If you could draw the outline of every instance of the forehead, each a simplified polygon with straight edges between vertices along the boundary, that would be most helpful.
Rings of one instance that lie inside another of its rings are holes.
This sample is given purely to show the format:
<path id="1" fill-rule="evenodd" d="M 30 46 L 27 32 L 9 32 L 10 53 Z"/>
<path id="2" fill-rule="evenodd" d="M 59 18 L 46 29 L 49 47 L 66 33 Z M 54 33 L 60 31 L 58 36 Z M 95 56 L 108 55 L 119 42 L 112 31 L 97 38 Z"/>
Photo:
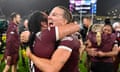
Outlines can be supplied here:
<path id="1" fill-rule="evenodd" d="M 58 7 L 56 7 L 52 9 L 51 13 L 63 14 L 64 12 L 64 10 Z"/>
<path id="2" fill-rule="evenodd" d="M 112 30 L 111 26 L 107 26 L 109 25 L 103 27 L 104 32 L 106 30 L 110 30 L 111 31 Z"/>
<path id="3" fill-rule="evenodd" d="M 91 20 L 87 18 L 83 18 L 83 21 L 89 21 Z"/>
<path id="4" fill-rule="evenodd" d="M 17 14 L 16 17 L 20 17 L 20 14 Z"/>
<path id="5" fill-rule="evenodd" d="M 107 25 L 102 28 L 111 28 L 111 26 Z"/>

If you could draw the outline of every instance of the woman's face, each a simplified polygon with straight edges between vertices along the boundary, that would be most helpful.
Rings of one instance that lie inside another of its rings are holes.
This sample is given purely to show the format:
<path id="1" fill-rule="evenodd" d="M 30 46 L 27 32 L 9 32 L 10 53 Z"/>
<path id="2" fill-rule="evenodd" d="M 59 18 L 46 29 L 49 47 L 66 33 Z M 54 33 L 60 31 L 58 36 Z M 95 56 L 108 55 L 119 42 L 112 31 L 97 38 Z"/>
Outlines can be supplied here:
<path id="1" fill-rule="evenodd" d="M 103 33 L 107 34 L 111 34 L 112 33 L 112 29 L 111 26 L 107 25 L 103 27 Z"/>
<path id="2" fill-rule="evenodd" d="M 84 18 L 83 21 L 84 26 L 88 28 L 90 26 L 91 22 L 91 20 L 86 18 Z"/>
<path id="3" fill-rule="evenodd" d="M 53 8 L 53 9 L 48 17 L 48 23 L 51 24 L 53 25 L 51 26 L 56 26 L 63 25 L 67 23 L 66 19 L 64 17 L 64 10 L 58 7 L 57 7 Z"/>

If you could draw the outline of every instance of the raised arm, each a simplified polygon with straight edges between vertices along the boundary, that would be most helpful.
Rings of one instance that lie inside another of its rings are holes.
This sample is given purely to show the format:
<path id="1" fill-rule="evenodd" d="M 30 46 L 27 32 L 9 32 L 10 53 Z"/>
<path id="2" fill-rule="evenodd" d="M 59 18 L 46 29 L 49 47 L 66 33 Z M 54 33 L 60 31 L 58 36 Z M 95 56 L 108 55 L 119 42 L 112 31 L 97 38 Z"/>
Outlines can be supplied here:
<path id="1" fill-rule="evenodd" d="M 74 33 L 80 30 L 80 25 L 78 24 L 70 23 L 72 24 L 67 24 L 63 26 L 58 26 L 57 28 L 59 29 L 55 29 L 58 31 L 56 31 L 57 35 L 56 33 L 57 40 L 61 39 L 66 36 Z M 20 36 L 21 42 L 28 42 L 30 34 L 30 32 L 29 31 L 26 31 L 22 32 Z"/>
<path id="2" fill-rule="evenodd" d="M 101 57 L 112 57 L 117 55 L 120 49 L 119 48 L 119 47 L 114 46 L 112 50 L 113 51 L 107 52 L 98 51 L 98 56 Z"/>
<path id="3" fill-rule="evenodd" d="M 80 30 L 80 25 L 78 24 L 70 23 L 72 24 L 67 24 L 63 26 L 58 26 L 59 36 L 60 39 L 66 36 L 74 33 Z"/>

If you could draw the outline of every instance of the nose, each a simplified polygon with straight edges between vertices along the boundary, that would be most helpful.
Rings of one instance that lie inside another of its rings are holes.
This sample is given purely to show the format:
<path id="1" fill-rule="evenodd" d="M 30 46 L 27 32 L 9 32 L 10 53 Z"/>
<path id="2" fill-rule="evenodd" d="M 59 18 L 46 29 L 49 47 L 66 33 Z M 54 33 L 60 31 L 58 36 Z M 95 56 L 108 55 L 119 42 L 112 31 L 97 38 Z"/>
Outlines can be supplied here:
<path id="1" fill-rule="evenodd" d="M 48 20 L 51 19 L 51 16 L 48 16 Z"/>
<path id="2" fill-rule="evenodd" d="M 53 23 L 52 18 L 51 16 L 48 16 L 48 26 L 51 27 L 52 27 Z"/>
<path id="3" fill-rule="evenodd" d="M 107 30 L 104 32 L 109 33 L 109 31 Z"/>
<path id="4" fill-rule="evenodd" d="M 52 16 L 50 14 L 48 17 L 48 20 L 52 20 Z"/>
<path id="5" fill-rule="evenodd" d="M 52 23 L 52 16 L 48 16 L 48 23 Z"/>

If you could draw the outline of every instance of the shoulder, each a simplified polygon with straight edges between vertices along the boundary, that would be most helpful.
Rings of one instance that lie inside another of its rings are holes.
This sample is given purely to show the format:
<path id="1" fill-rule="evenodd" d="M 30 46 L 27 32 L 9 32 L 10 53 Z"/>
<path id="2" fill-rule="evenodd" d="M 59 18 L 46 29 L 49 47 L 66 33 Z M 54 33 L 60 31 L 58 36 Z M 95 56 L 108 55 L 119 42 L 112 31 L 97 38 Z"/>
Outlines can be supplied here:
<path id="1" fill-rule="evenodd" d="M 68 37 L 64 37 L 61 41 L 73 41 L 73 37 L 71 36 L 66 36 Z"/>
<path id="2" fill-rule="evenodd" d="M 114 41 L 115 40 L 117 36 L 115 35 L 117 34 L 113 33 L 112 32 L 111 37 Z"/>
<path id="3" fill-rule="evenodd" d="M 96 33 L 91 31 L 89 32 L 88 33 L 87 38 L 90 38 L 94 36 L 95 34 L 96 36 Z"/>
<path id="4" fill-rule="evenodd" d="M 11 31 L 15 31 L 17 27 L 13 24 L 11 24 L 13 23 L 9 24 L 7 31 L 7 32 Z"/>
<path id="5" fill-rule="evenodd" d="M 77 48 L 81 47 L 80 46 L 80 41 L 79 40 L 74 38 L 75 37 L 70 36 L 66 36 L 68 37 L 65 37 L 61 40 L 59 45 L 66 46 L 72 49 Z"/>

